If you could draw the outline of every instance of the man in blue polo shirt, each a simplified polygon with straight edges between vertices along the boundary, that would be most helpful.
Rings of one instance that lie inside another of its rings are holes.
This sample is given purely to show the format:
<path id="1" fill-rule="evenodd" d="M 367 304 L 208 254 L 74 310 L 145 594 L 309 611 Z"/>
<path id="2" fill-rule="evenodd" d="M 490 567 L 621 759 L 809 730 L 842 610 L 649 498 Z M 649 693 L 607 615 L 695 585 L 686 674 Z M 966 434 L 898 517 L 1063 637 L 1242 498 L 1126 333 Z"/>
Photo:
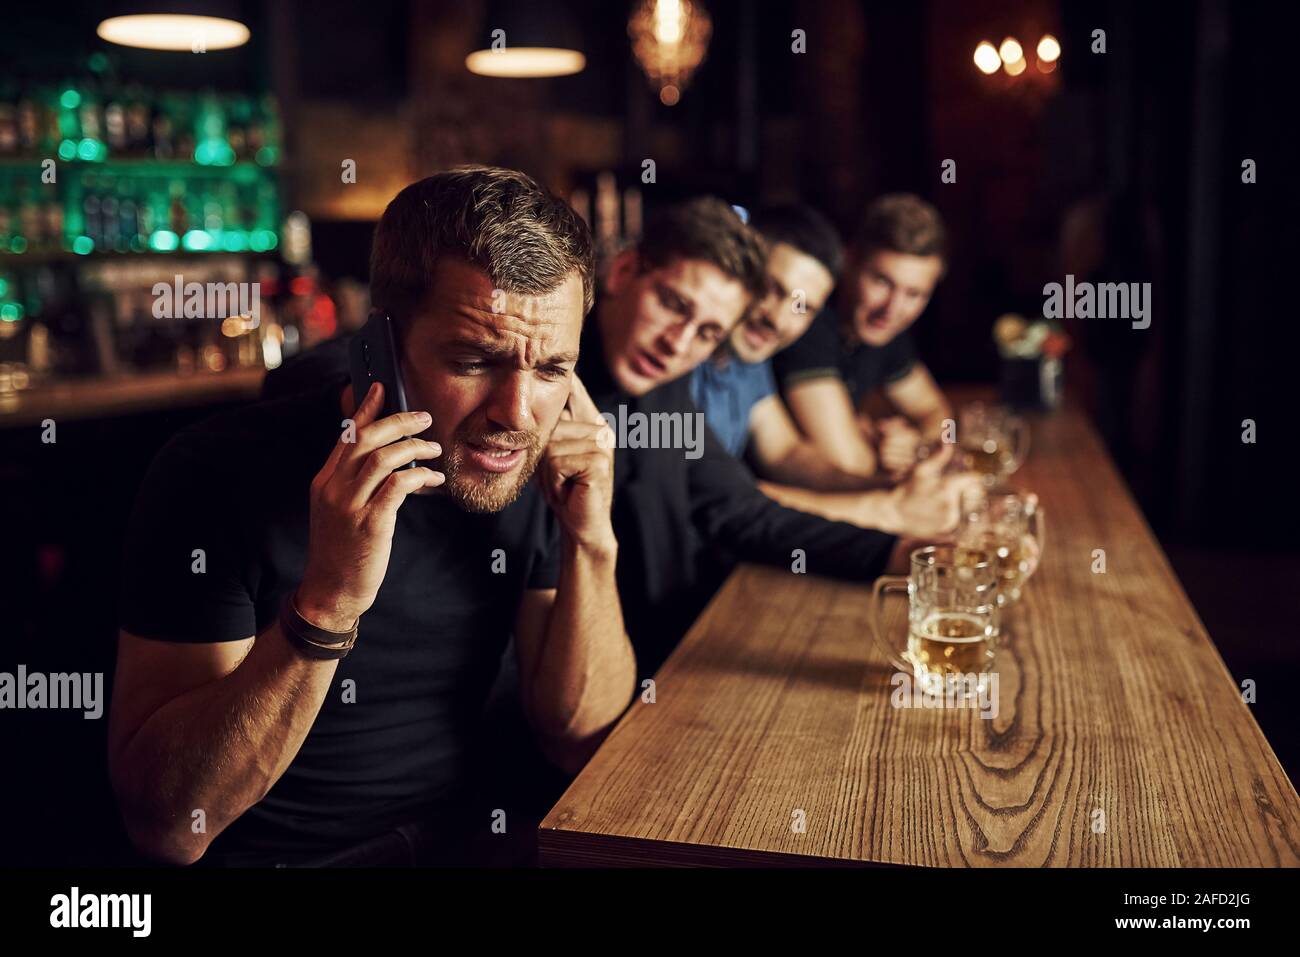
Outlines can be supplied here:
<path id="1" fill-rule="evenodd" d="M 801 338 L 832 292 L 842 260 L 842 246 L 832 225 L 810 207 L 793 205 L 767 208 L 757 211 L 750 222 L 767 243 L 767 293 L 757 301 L 712 357 L 694 370 L 691 381 L 692 397 L 727 450 L 740 458 L 750 446 L 751 459 L 762 474 L 809 487 L 824 487 L 820 479 L 830 478 L 827 459 L 811 443 L 803 440 L 780 400 L 770 360 L 775 353 Z M 851 476 L 844 476 L 848 488 L 864 487 Z"/>

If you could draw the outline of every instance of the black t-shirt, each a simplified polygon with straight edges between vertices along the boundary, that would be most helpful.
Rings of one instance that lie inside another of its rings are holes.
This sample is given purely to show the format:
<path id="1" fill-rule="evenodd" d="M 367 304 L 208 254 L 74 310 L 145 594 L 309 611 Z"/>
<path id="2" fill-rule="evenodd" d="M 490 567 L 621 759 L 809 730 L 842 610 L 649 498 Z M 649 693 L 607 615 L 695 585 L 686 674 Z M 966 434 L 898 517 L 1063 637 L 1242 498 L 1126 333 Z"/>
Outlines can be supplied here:
<path id="1" fill-rule="evenodd" d="M 699 457 L 690 458 L 682 448 L 628 448 L 621 439 L 615 450 L 615 490 L 612 519 L 619 546 L 617 582 L 625 620 L 642 675 L 653 673 L 695 619 L 736 561 L 751 561 L 816 574 L 867 581 L 880 575 L 896 540 L 893 536 L 785 508 L 760 492 L 750 471 L 725 449 L 706 425 Z M 631 437 L 636 415 L 701 415 L 690 395 L 690 379 L 687 375 L 636 398 L 621 391 L 609 373 L 601 347 L 597 320 L 593 313 L 583 334 L 578 372 L 600 411 L 628 424 L 626 435 Z"/>
<path id="2" fill-rule="evenodd" d="M 917 360 L 915 347 L 909 332 L 904 331 L 883 346 L 877 347 L 858 342 L 848 343 L 843 334 L 839 313 L 828 305 L 813 321 L 803 336 L 773 358 L 773 369 L 783 394 L 799 383 L 825 377 L 840 377 L 856 405 L 875 388 L 900 380 L 911 371 Z"/>
<path id="3" fill-rule="evenodd" d="M 318 716 L 292 763 L 267 795 L 214 840 L 209 855 L 258 853 L 268 862 L 341 848 L 458 800 L 466 780 L 479 715 L 502 660 L 524 589 L 555 588 L 558 577 L 558 525 L 532 482 L 517 501 L 497 514 L 468 514 L 443 496 L 409 496 L 399 510 L 387 573 L 373 606 L 360 620 L 358 644 L 340 663 Z M 342 417 L 338 399 L 347 377 L 333 375 L 311 388 L 214 417 L 177 434 L 157 455 L 139 492 L 126 542 L 120 625 L 140 637 L 177 642 L 222 642 L 254 636 L 273 623 L 281 600 L 302 578 L 308 537 L 309 485 L 339 437 Z M 203 549 L 204 572 L 194 573 L 195 549 Z"/>

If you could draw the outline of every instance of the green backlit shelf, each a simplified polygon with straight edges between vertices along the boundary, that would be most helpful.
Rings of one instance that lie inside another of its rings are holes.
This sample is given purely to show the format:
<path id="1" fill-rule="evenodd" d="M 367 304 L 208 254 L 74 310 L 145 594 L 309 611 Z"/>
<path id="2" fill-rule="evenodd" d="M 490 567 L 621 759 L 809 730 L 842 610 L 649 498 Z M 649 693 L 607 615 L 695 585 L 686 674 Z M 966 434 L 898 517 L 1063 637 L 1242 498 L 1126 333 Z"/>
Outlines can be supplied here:
<path id="1" fill-rule="evenodd" d="M 143 158 L 112 158 L 99 162 L 57 162 L 54 184 L 42 181 L 42 160 L 8 158 L 0 162 L 0 262 L 17 264 L 93 254 L 114 255 L 181 252 L 266 253 L 278 248 L 282 208 L 277 170 L 248 160 L 222 165 L 203 165 L 189 161 Z"/>

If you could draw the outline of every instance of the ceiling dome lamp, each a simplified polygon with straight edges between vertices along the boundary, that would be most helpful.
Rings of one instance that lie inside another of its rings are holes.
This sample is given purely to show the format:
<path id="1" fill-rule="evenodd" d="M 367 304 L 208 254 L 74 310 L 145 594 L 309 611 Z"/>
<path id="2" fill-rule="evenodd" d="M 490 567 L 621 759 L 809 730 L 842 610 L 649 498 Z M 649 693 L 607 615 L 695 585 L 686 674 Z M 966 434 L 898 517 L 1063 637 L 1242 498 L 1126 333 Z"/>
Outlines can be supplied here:
<path id="1" fill-rule="evenodd" d="M 545 5 L 532 2 L 510 2 L 500 0 L 489 4 L 483 33 L 484 45 L 467 56 L 465 63 L 470 72 L 484 76 L 518 78 L 539 78 L 563 76 L 579 73 L 586 67 L 586 57 L 581 51 L 580 33 L 568 10 L 561 5 Z"/>
<path id="2" fill-rule="evenodd" d="M 636 59 L 657 91 L 661 102 L 668 106 L 675 105 L 706 55 L 711 33 L 711 19 L 701 4 L 690 0 L 639 0 L 629 20 L 628 31 Z"/>
<path id="3" fill-rule="evenodd" d="M 101 39 L 118 45 L 143 49 L 200 53 L 236 48 L 248 43 L 251 34 L 248 27 L 240 20 L 234 4 L 218 2 L 193 2 L 189 0 L 136 0 L 117 5 L 119 15 L 110 16 L 99 23 L 96 32 Z"/>

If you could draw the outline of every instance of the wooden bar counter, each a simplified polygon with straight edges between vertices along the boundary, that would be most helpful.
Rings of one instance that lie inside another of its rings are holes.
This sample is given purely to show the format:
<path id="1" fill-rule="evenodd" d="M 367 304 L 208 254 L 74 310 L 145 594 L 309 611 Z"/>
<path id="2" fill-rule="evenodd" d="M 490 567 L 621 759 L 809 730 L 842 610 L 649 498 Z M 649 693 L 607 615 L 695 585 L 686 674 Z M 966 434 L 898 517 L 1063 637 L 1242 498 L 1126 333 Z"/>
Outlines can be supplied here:
<path id="1" fill-rule="evenodd" d="M 1300 866 L 1300 800 L 1092 427 L 1082 414 L 1070 408 L 1032 420 L 1034 446 L 1010 484 L 1037 492 L 1046 511 L 1046 552 L 1020 603 L 1004 616 L 1005 639 L 998 652 L 999 710 L 994 719 L 973 710 L 892 707 L 892 668 L 870 638 L 871 589 L 771 568 L 743 566 L 734 573 L 656 677 L 654 704 L 638 699 L 540 826 L 539 845 L 543 865 L 644 865 L 1191 866 Z M 890 599 L 890 624 L 902 642 L 906 601 Z M 1105 572 L 1097 572 L 1097 549 L 1104 550 Z"/>

